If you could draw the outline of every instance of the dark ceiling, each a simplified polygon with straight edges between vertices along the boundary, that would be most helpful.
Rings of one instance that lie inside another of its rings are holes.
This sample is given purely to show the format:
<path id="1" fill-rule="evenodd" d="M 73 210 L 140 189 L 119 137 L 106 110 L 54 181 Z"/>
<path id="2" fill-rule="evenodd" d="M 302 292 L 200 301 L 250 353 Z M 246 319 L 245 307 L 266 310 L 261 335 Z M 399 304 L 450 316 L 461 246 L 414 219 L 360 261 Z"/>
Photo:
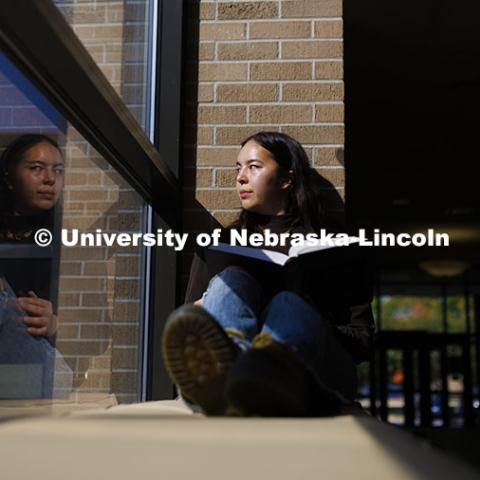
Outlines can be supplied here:
<path id="1" fill-rule="evenodd" d="M 466 260 L 473 266 L 469 274 L 472 284 L 479 283 L 480 249 L 480 133 L 478 117 L 480 110 L 480 2 L 472 0 L 344 0 L 346 137 L 345 152 L 346 182 L 346 209 L 349 220 L 358 227 L 379 228 L 383 231 L 418 231 L 430 227 L 449 233 L 452 244 L 450 248 L 418 249 L 413 248 L 383 249 L 381 254 L 383 268 L 394 280 L 396 270 L 400 278 L 423 278 L 417 267 L 419 260 L 440 257 Z"/>

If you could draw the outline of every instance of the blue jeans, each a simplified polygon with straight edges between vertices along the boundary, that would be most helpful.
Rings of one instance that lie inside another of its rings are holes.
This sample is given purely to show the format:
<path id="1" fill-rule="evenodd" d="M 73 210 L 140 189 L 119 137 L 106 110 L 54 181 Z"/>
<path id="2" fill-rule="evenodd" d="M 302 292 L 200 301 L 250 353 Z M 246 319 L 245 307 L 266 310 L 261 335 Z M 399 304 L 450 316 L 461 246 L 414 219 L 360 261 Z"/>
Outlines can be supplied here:
<path id="1" fill-rule="evenodd" d="M 68 395 L 72 389 L 73 374 L 61 355 L 44 337 L 33 337 L 27 330 L 22 318 L 26 313 L 18 306 L 16 297 L 8 283 L 0 277 L 0 312 L 0 399 L 28 399 L 49 398 Z"/>
<path id="2" fill-rule="evenodd" d="M 352 357 L 337 340 L 332 326 L 325 322 L 317 311 L 299 295 L 286 291 L 281 292 L 268 299 L 259 283 L 245 271 L 232 266 L 211 279 L 204 295 L 202 305 L 227 332 L 239 332 L 230 337 L 243 349 L 249 348 L 255 335 L 262 332 L 269 333 L 274 340 L 288 345 L 311 371 L 319 377 L 325 385 L 336 390 L 349 400 L 353 400 L 356 396 L 357 384 L 356 365 Z"/>

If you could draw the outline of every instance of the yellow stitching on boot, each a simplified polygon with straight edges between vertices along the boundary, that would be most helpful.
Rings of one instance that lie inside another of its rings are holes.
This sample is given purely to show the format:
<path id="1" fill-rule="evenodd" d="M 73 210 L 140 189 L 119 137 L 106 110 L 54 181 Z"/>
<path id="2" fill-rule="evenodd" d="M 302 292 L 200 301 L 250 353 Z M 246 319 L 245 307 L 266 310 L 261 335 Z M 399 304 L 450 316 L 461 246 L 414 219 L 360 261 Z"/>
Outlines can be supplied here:
<path id="1" fill-rule="evenodd" d="M 252 342 L 252 346 L 255 348 L 262 348 L 270 345 L 275 342 L 274 341 L 270 333 L 266 332 L 261 332 L 255 336 Z"/>
<path id="2" fill-rule="evenodd" d="M 224 331 L 228 334 L 232 335 L 245 339 L 245 334 L 242 332 L 235 329 L 229 328 L 225 328 Z"/>

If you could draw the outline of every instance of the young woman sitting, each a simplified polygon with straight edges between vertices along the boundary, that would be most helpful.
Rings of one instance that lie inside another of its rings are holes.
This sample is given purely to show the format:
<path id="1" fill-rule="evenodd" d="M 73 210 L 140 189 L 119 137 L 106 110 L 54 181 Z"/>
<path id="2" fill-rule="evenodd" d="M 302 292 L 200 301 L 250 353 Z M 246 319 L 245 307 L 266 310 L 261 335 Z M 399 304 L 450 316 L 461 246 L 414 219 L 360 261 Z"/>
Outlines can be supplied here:
<path id="1" fill-rule="evenodd" d="M 201 252 L 197 252 L 194 257 L 184 305 L 173 312 L 168 319 L 163 336 L 163 353 L 167 371 L 185 399 L 197 405 L 206 413 L 212 415 L 312 416 L 336 413 L 342 405 L 353 403 L 357 387 L 356 365 L 368 359 L 374 326 L 369 297 L 361 304 L 322 305 L 318 299 L 284 290 L 276 279 L 255 278 L 249 271 L 237 265 L 230 266 L 212 278 Z M 267 229 L 276 233 L 316 233 L 322 228 L 329 229 L 323 211 L 323 203 L 315 184 L 314 171 L 302 146 L 288 135 L 276 132 L 261 132 L 246 138 L 238 155 L 236 185 L 242 208 L 239 218 L 230 228 L 246 229 L 250 232 L 262 232 Z M 277 249 L 285 252 L 288 246 Z"/>

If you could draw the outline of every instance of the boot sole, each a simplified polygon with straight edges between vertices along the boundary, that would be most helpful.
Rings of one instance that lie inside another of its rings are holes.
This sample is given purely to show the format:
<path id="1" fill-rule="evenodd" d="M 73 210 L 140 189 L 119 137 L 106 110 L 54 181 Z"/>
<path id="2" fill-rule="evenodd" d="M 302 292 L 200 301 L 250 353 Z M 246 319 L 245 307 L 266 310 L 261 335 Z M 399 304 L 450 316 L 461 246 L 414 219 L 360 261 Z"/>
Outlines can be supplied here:
<path id="1" fill-rule="evenodd" d="M 224 390 L 227 375 L 238 353 L 238 349 L 215 320 L 202 308 L 191 305 L 186 305 L 173 312 L 167 321 L 163 336 L 163 354 L 165 366 L 170 376 L 180 389 L 183 395 L 200 406 L 207 415 L 223 415 L 227 407 Z"/>

